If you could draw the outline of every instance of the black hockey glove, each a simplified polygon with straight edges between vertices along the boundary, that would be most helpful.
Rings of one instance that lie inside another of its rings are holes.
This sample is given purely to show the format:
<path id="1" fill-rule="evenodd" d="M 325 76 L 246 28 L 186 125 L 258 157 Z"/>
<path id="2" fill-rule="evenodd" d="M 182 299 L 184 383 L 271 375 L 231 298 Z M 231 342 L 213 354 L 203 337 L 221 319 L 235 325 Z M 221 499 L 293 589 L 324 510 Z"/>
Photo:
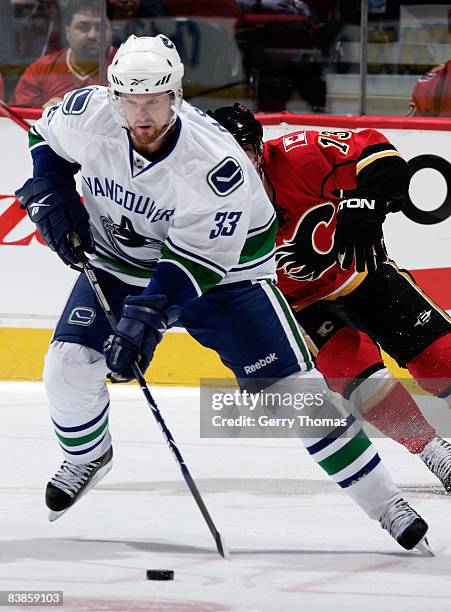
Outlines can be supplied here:
<path id="1" fill-rule="evenodd" d="M 334 190 L 337 196 L 343 198 L 338 205 L 337 221 L 334 240 L 336 259 L 342 269 L 349 269 L 355 259 L 356 270 L 361 273 L 367 269 L 374 272 L 380 263 L 386 262 L 388 258 L 384 242 L 382 226 L 386 216 L 387 208 L 387 199 L 381 197 L 375 192 L 364 190 L 356 189 L 352 190 Z"/>
<path id="2" fill-rule="evenodd" d="M 44 177 L 28 179 L 24 185 L 15 192 L 20 204 L 21 208 L 26 209 L 30 218 L 36 225 L 43 239 L 50 249 L 56 252 L 65 264 L 74 267 L 80 262 L 70 242 L 69 235 L 74 232 L 78 235 L 84 252 L 94 253 L 95 247 L 93 238 L 90 230 L 89 215 L 81 201 L 78 192 L 63 179 L 56 174 L 49 173 Z"/>
<path id="3" fill-rule="evenodd" d="M 107 364 L 111 371 L 110 378 L 112 382 L 127 382 L 134 379 L 132 366 L 136 361 L 142 373 L 146 371 L 152 359 L 156 346 L 161 340 L 164 332 L 170 324 L 177 320 L 180 314 L 180 308 L 176 306 L 167 308 L 167 298 L 163 295 L 140 295 L 125 297 L 121 317 L 114 332 L 106 341 L 104 347 L 104 352 Z"/>

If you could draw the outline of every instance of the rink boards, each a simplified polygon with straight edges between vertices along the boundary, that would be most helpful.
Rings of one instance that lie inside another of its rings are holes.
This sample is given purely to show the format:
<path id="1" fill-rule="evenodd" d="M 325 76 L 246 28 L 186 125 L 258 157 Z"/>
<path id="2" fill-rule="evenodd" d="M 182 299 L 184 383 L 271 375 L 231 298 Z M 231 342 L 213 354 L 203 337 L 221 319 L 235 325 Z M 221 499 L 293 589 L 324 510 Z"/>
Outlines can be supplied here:
<path id="1" fill-rule="evenodd" d="M 56 320 L 77 274 L 66 267 L 39 240 L 32 224 L 12 194 L 31 175 L 31 163 L 27 150 L 26 132 L 9 119 L 0 118 L 0 141 L 4 154 L 0 170 L 0 338 L 0 380 L 40 380 L 43 360 Z M 389 216 L 384 227 L 389 254 L 402 267 L 412 271 L 417 280 L 444 309 L 451 310 L 451 291 L 449 284 L 451 265 L 451 162 L 449 150 L 450 121 L 412 119 L 300 116 L 283 114 L 265 116 L 265 139 L 304 129 L 377 128 L 391 140 L 409 162 L 413 173 L 407 217 L 404 213 Z M 184 332 L 167 333 L 147 376 L 154 384 L 177 385 L 198 385 L 200 377 L 206 378 L 229 377 L 230 373 L 212 352 L 201 347 Z M 389 362 L 389 366 L 399 376 L 400 371 Z"/>

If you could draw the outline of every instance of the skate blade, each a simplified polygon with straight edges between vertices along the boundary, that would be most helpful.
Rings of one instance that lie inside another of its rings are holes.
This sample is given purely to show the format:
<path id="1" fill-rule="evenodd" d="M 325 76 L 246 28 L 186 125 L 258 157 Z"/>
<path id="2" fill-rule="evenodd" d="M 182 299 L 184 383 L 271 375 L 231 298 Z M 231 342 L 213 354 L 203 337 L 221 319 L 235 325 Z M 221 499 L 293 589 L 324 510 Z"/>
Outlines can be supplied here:
<path id="1" fill-rule="evenodd" d="M 113 464 L 112 459 L 110 462 L 98 470 L 92 479 L 83 492 L 72 505 L 65 509 L 61 511 L 49 511 L 48 520 L 51 522 L 53 522 L 59 518 L 69 510 L 77 503 L 79 502 L 81 498 L 95 486 L 111 469 Z"/>
<path id="2" fill-rule="evenodd" d="M 48 516 L 48 520 L 51 522 L 53 522 L 63 515 L 69 508 L 68 509 L 61 511 L 54 511 L 50 510 Z"/>
<path id="3" fill-rule="evenodd" d="M 426 536 L 416 545 L 415 549 L 416 549 L 426 555 L 433 557 L 435 557 L 435 554 L 430 547 L 427 537 Z"/>

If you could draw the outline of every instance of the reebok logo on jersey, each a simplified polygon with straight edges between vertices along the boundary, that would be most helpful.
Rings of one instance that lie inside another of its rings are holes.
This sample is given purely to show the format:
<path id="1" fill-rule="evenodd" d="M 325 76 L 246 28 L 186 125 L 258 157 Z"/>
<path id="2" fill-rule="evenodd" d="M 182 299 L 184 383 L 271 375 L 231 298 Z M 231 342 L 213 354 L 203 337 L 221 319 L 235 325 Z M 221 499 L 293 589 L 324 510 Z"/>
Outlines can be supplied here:
<path id="1" fill-rule="evenodd" d="M 297 133 L 291 134 L 283 138 L 283 144 L 286 153 L 293 149 L 298 147 L 307 145 L 306 134 L 305 132 L 299 132 Z"/>
<path id="2" fill-rule="evenodd" d="M 426 310 L 420 313 L 414 326 L 415 327 L 419 325 L 423 326 L 424 325 L 428 323 L 431 318 L 432 309 L 430 310 Z"/>
<path id="3" fill-rule="evenodd" d="M 227 196 L 237 189 L 244 181 L 244 175 L 241 167 L 237 160 L 231 157 L 227 157 L 223 161 L 210 171 L 206 178 L 209 185 L 216 194 L 221 197 Z"/>
<path id="4" fill-rule="evenodd" d="M 278 358 L 275 353 L 271 353 L 264 357 L 265 358 L 261 358 L 253 364 L 243 367 L 246 374 L 254 373 L 256 371 L 278 360 Z"/>
<path id="5" fill-rule="evenodd" d="M 364 198 L 348 198 L 350 199 L 343 200 L 339 202 L 338 209 L 349 208 L 367 208 L 373 210 L 375 209 L 375 200 L 368 200 Z"/>

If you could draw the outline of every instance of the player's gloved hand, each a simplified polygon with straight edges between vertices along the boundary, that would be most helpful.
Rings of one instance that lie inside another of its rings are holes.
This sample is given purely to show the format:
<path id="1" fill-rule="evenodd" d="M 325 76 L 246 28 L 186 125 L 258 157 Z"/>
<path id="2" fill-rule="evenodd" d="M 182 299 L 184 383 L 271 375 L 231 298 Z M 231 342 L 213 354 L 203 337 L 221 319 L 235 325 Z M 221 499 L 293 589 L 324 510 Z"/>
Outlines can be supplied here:
<path id="1" fill-rule="evenodd" d="M 352 189 L 354 190 L 335 190 L 334 194 L 343 199 L 338 204 L 337 222 L 334 239 L 334 243 L 337 261 L 341 268 L 349 270 L 355 258 L 356 271 L 360 272 L 367 271 L 375 271 L 379 264 L 387 261 L 388 257 L 385 247 L 382 226 L 386 216 L 387 208 L 387 200 L 380 197 L 377 193 L 366 190 Z"/>
<path id="2" fill-rule="evenodd" d="M 110 378 L 112 382 L 127 382 L 133 379 L 132 365 L 137 362 L 141 372 L 145 372 L 151 361 L 156 347 L 161 340 L 164 332 L 170 324 L 174 322 L 180 315 L 180 309 L 177 305 L 167 308 L 167 298 L 163 295 L 140 295 L 125 297 L 121 317 L 114 332 L 106 341 L 104 347 L 104 352 L 107 364 L 111 371 Z"/>
<path id="3" fill-rule="evenodd" d="M 43 239 L 50 249 L 56 252 L 66 265 L 75 266 L 80 263 L 77 255 L 69 238 L 69 234 L 76 233 L 80 239 L 83 252 L 94 253 L 95 247 L 93 238 L 90 230 L 89 215 L 81 201 L 79 193 L 57 174 L 49 173 L 44 177 L 28 179 L 22 187 L 16 191 L 16 196 L 20 203 L 21 208 L 26 209 L 30 218 L 36 225 Z"/>

